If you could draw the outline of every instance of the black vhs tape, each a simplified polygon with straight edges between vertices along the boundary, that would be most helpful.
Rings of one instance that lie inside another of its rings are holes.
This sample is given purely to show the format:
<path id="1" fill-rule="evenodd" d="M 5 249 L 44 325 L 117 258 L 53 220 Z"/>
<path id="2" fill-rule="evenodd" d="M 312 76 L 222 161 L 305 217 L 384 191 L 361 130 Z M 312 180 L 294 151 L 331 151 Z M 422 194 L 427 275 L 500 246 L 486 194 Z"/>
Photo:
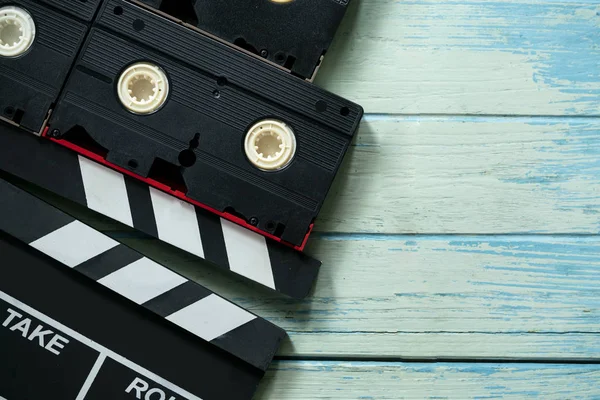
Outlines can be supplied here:
<path id="1" fill-rule="evenodd" d="M 0 0 L 0 116 L 30 131 L 40 132 L 51 108 L 56 100 L 88 30 L 88 26 L 96 11 L 100 0 Z"/>
<path id="2" fill-rule="evenodd" d="M 317 215 L 361 120 L 363 112 L 361 107 L 268 64 L 255 57 L 132 2 L 124 0 L 110 0 L 103 3 L 49 121 L 48 135 L 57 141 L 90 157 L 141 179 L 161 189 L 275 239 L 302 249 Z"/>
<path id="3" fill-rule="evenodd" d="M 141 2 L 173 16 L 182 21 L 245 49 L 289 70 L 299 76 L 306 78 L 312 77 L 328 49 L 348 7 L 349 0 L 249 0 L 228 2 L 211 0 L 141 0 Z"/>

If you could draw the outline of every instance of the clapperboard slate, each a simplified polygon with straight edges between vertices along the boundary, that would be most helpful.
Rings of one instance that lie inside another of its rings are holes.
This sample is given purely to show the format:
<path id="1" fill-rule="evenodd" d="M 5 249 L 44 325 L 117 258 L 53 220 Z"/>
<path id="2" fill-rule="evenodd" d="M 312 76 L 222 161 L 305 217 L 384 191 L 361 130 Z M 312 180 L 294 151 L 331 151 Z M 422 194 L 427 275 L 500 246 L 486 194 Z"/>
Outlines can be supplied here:
<path id="1" fill-rule="evenodd" d="M 48 236 L 60 249 L 60 233 L 73 226 L 84 227 L 95 234 L 102 235 L 7 182 L 0 180 L 0 217 L 3 221 L 0 237 L 0 253 L 2 262 L 0 270 L 0 400 L 34 400 L 43 399 L 72 400 L 143 399 L 147 400 L 212 399 L 251 399 L 284 334 L 280 329 L 238 307 L 230 303 L 226 308 L 236 318 L 248 322 L 220 337 L 199 338 L 190 328 L 166 316 L 190 300 L 198 290 L 209 291 L 181 276 L 183 283 L 175 289 L 143 303 L 139 298 L 140 289 L 131 284 L 111 284 L 109 279 L 97 279 L 113 270 L 117 254 L 128 254 L 129 262 L 137 253 L 120 245 L 105 253 L 95 245 L 78 245 L 85 247 L 96 247 L 97 257 L 77 268 L 66 258 L 78 253 L 79 248 L 66 246 L 62 255 L 44 248 L 41 242 L 48 243 Z M 226 301 L 210 293 L 207 298 L 218 299 L 212 305 L 217 307 Z M 50 234 L 34 241 L 41 232 L 55 230 Z M 221 324 L 229 318 L 225 315 L 214 323 Z M 16 224 L 21 217 L 28 223 Z M 166 268 L 156 263 L 156 268 Z"/>

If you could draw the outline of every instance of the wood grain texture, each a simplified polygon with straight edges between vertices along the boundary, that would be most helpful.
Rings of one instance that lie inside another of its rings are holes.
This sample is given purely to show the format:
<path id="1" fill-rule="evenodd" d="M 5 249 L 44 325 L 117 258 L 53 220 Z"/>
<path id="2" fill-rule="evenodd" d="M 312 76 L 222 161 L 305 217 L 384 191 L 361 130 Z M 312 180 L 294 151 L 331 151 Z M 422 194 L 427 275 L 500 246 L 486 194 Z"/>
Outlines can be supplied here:
<path id="1" fill-rule="evenodd" d="M 526 364 L 423 364 L 335 362 L 287 362 L 276 362 L 261 385 L 255 400 L 277 399 L 304 400 L 332 399 L 351 400 L 445 399 L 557 399 L 600 399 L 600 367 L 596 365 L 548 365 Z"/>
<path id="2" fill-rule="evenodd" d="M 525 0 L 356 0 L 319 74 L 317 83 L 333 91 L 361 103 L 369 113 L 418 114 L 571 115 L 600 115 L 600 5 L 597 0 L 580 1 L 550 0 L 531 1 Z"/>
<path id="3" fill-rule="evenodd" d="M 148 240 L 119 238 L 129 244 L 162 261 L 191 278 L 286 329 L 291 338 L 279 355 L 301 357 L 375 359 L 379 358 L 556 359 L 600 359 L 600 240 L 596 237 L 544 237 L 536 236 L 448 237 L 382 236 L 343 235 L 322 237 L 314 240 L 309 251 L 323 261 L 323 268 L 313 294 L 306 300 L 295 302 L 203 266 L 196 260 Z"/>
<path id="4" fill-rule="evenodd" d="M 600 223 L 600 118 L 551 118 L 389 117 L 367 116 L 319 218 L 316 230 L 328 232 L 402 233 L 597 233 Z"/>

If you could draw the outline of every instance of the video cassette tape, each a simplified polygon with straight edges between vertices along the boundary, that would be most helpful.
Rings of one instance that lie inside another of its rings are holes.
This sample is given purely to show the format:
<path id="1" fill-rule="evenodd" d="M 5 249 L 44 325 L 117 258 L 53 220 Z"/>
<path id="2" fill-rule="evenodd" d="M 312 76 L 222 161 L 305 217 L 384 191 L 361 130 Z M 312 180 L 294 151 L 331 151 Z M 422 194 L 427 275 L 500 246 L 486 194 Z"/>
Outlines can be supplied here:
<path id="1" fill-rule="evenodd" d="M 250 0 L 229 2 L 209 0 L 141 0 L 141 2 L 170 15 L 182 21 L 234 44 L 290 71 L 294 74 L 307 79 L 312 78 L 328 49 L 349 5 L 349 0 Z"/>
<path id="2" fill-rule="evenodd" d="M 100 0 L 0 0 L 0 117 L 33 132 L 40 132 L 59 93 L 87 33 L 88 27 L 97 10 Z"/>
<path id="3" fill-rule="evenodd" d="M 162 190 L 271 238 L 302 250 L 324 200 L 362 118 L 363 111 L 361 107 L 268 64 L 257 58 L 128 0 L 107 0 L 101 7 L 52 114 L 46 136 L 90 158 L 138 178 Z"/>

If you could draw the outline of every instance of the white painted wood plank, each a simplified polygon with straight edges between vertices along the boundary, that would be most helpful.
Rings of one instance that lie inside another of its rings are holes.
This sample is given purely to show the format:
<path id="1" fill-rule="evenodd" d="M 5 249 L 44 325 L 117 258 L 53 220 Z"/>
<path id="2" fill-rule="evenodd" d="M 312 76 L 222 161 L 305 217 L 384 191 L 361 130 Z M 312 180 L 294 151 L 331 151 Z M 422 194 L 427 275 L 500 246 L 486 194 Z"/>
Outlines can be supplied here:
<path id="1" fill-rule="evenodd" d="M 365 121 L 338 177 L 317 222 L 316 230 L 330 232 L 411 233 L 597 233 L 600 223 L 600 119 L 524 118 L 429 118 L 418 117 L 382 118 L 372 116 Z"/>
<path id="2" fill-rule="evenodd" d="M 363 105 L 368 112 L 414 114 L 510 114 L 527 115 L 600 114 L 600 4 L 597 0 L 579 1 L 549 0 L 532 1 L 526 0 L 359 0 L 354 2 L 334 44 L 328 53 L 316 83 Z"/>
<path id="3" fill-rule="evenodd" d="M 468 332 L 469 321 L 465 321 L 465 332 L 443 333 L 433 331 L 413 332 L 329 332 L 325 331 L 309 332 L 290 331 L 291 340 L 284 342 L 279 352 L 279 356 L 317 358 L 321 360 L 340 356 L 355 360 L 370 360 L 374 358 L 413 360 L 489 360 L 502 361 L 529 360 L 554 362 L 558 360 L 600 362 L 600 334 L 570 332 L 556 333 L 518 332 L 513 333 L 497 332 Z"/>
<path id="4" fill-rule="evenodd" d="M 324 262 L 314 294 L 305 300 L 296 303 L 229 276 L 151 241 L 128 238 L 127 243 L 149 252 L 188 276 L 287 330 L 292 340 L 283 347 L 281 356 L 341 357 L 372 359 L 376 357 L 428 358 L 557 359 L 600 359 L 600 238 L 524 236 L 448 237 L 380 236 L 342 235 L 317 239 L 307 251 Z"/>
<path id="5" fill-rule="evenodd" d="M 366 399 L 389 400 L 435 398 L 464 400 L 469 399 L 558 399 L 600 399 L 600 365 L 490 364 L 414 364 L 392 363 L 320 362 L 279 361 L 274 364 L 263 381 L 254 400 L 362 400 Z"/>

